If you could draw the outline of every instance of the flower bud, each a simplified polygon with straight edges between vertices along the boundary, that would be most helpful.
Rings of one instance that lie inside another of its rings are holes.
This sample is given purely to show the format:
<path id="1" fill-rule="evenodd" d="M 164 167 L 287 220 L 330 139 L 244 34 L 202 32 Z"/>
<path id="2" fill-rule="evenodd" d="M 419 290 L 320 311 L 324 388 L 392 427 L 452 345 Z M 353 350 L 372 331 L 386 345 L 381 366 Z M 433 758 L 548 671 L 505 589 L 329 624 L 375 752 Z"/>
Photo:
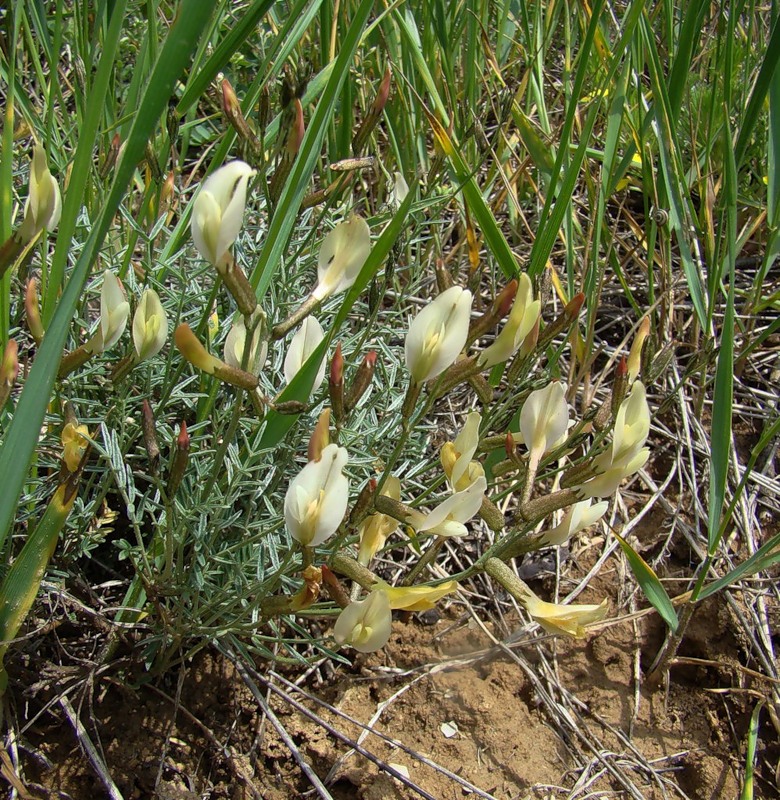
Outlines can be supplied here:
<path id="1" fill-rule="evenodd" d="M 407 367 L 411 373 L 412 383 L 418 385 L 437 376 L 454 363 L 467 341 L 472 299 L 472 293 L 457 286 L 453 286 L 440 294 L 416 315 L 411 322 L 405 343 L 405 354 Z"/>
<path id="2" fill-rule="evenodd" d="M 56 180 L 51 174 L 48 167 L 45 152 L 37 143 L 34 148 L 30 169 L 28 195 L 25 205 L 23 222 L 18 232 L 19 239 L 25 244 L 31 241 L 44 229 L 53 230 L 57 227 L 62 211 L 60 190 Z"/>
<path id="3" fill-rule="evenodd" d="M 308 461 L 318 461 L 321 457 L 323 451 L 330 443 L 329 429 L 331 410 L 327 407 L 321 413 L 310 438 L 307 453 Z"/>
<path id="4" fill-rule="evenodd" d="M 345 408 L 343 372 L 344 374 L 344 363 L 341 348 L 341 343 L 339 342 L 336 347 L 334 354 L 331 361 L 329 376 L 329 391 L 331 406 L 337 423 L 343 419 Z"/>
<path id="5" fill-rule="evenodd" d="M 318 261 L 318 284 L 311 294 L 320 301 L 334 294 L 344 291 L 353 285 L 369 254 L 371 247 L 369 225 L 360 217 L 354 214 L 349 220 L 339 223 L 324 239 L 320 249 Z"/>
<path id="6" fill-rule="evenodd" d="M 371 385 L 375 371 L 377 355 L 375 350 L 371 350 L 364 358 L 357 371 L 350 388 L 346 395 L 345 402 L 345 410 L 348 412 L 355 408 L 358 402 L 369 389 Z"/>
<path id="7" fill-rule="evenodd" d="M 286 383 L 291 383 L 294 378 L 324 338 L 324 332 L 319 322 L 313 317 L 307 317 L 292 339 L 284 363 L 284 372 Z M 322 359 L 320 366 L 316 375 L 312 389 L 313 393 L 317 391 L 324 380 L 326 366 L 325 359 Z"/>
<path id="8" fill-rule="evenodd" d="M 610 398 L 611 413 L 616 416 L 620 406 L 625 398 L 629 383 L 627 362 L 625 357 L 621 357 L 617 366 Z"/>
<path id="9" fill-rule="evenodd" d="M 645 341 L 649 335 L 650 331 L 650 320 L 648 316 L 644 316 L 640 324 L 635 336 L 629 353 L 627 367 L 627 375 L 629 385 L 633 383 L 639 375 L 641 367 L 641 363 L 642 349 Z"/>
<path id="10" fill-rule="evenodd" d="M 228 251 L 240 232 L 244 215 L 248 182 L 257 173 L 244 161 L 236 160 L 219 168 L 204 181 L 193 204 L 191 227 L 191 232 L 195 246 L 203 258 L 220 270 L 226 268 Z"/>
<path id="11" fill-rule="evenodd" d="M 138 361 L 142 361 L 155 355 L 161 350 L 165 343 L 168 333 L 168 322 L 167 315 L 156 292 L 150 288 L 146 288 L 143 293 L 134 317 L 132 327 L 133 339 Z"/>
<path id="12" fill-rule="evenodd" d="M 38 284 L 36 278 L 30 278 L 26 286 L 25 299 L 25 308 L 28 328 L 36 344 L 40 344 L 44 335 L 44 331 L 40 314 L 38 291 Z"/>
<path id="13" fill-rule="evenodd" d="M 377 124 L 388 100 L 391 86 L 391 79 L 392 75 L 389 65 L 386 69 L 377 91 L 375 98 L 370 108 L 353 138 L 352 145 L 353 152 L 357 154 L 361 152 L 371 132 Z"/>
<path id="14" fill-rule="evenodd" d="M 222 94 L 221 95 L 223 113 L 240 138 L 248 142 L 253 142 L 255 138 L 242 112 L 239 101 L 231 84 L 228 79 L 223 79 L 221 83 Z"/>
<path id="15" fill-rule="evenodd" d="M 149 461 L 150 470 L 152 474 L 156 474 L 158 464 L 160 455 L 160 450 L 156 430 L 156 424 L 153 410 L 148 400 L 144 399 L 142 405 L 142 415 L 141 424 L 144 443 Z"/>
<path id="16" fill-rule="evenodd" d="M 330 443 L 322 452 L 320 460 L 309 462 L 291 482 L 285 497 L 284 512 L 286 524 L 291 536 L 303 546 L 314 547 L 322 543 L 336 532 L 345 514 L 348 502 L 349 482 L 343 472 L 348 460 L 347 450 Z"/>
<path id="17" fill-rule="evenodd" d="M 266 360 L 268 347 L 266 336 L 267 334 L 264 314 L 258 306 L 252 316 L 253 331 L 249 351 L 246 355 L 246 325 L 244 316 L 238 317 L 231 327 L 224 344 L 224 360 L 228 365 L 237 369 L 244 369 L 244 357 L 248 354 L 245 371 L 258 376 Z"/>
<path id="18" fill-rule="evenodd" d="M 0 412 L 4 406 L 16 381 L 19 369 L 18 358 L 18 345 L 15 340 L 9 339 L 6 344 L 2 360 L 0 363 Z"/>
<path id="19" fill-rule="evenodd" d="M 179 435 L 177 436 L 173 460 L 168 479 L 167 490 L 168 497 L 171 498 L 175 495 L 181 483 L 189 460 L 190 438 L 187 429 L 186 422 L 182 420 Z"/>
<path id="20" fill-rule="evenodd" d="M 183 357 L 199 370 L 208 374 L 213 375 L 219 362 L 217 358 L 209 353 L 195 335 L 188 324 L 182 322 L 174 331 L 174 342 Z"/>
<path id="21" fill-rule="evenodd" d="M 233 367 L 210 354 L 201 343 L 186 323 L 181 323 L 174 333 L 174 341 L 182 356 L 200 370 L 234 386 L 252 391 L 258 387 L 258 377 L 241 369 Z"/>
<path id="22" fill-rule="evenodd" d="M 364 600 L 352 602 L 341 612 L 334 626 L 333 635 L 338 644 L 345 644 L 360 652 L 368 653 L 381 649 L 388 641 L 391 633 L 392 619 L 388 596 L 383 590 L 371 591 Z"/>

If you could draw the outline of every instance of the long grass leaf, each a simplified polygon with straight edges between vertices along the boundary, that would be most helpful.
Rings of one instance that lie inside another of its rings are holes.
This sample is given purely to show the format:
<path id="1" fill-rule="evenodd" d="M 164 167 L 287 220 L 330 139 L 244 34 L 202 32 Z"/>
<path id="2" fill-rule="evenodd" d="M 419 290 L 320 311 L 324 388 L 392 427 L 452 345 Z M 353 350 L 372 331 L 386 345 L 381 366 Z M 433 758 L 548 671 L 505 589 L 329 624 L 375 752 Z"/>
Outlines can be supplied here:
<path id="1" fill-rule="evenodd" d="M 179 14 L 166 39 L 143 96 L 121 160 L 117 166 L 113 183 L 101 211 L 63 292 L 23 389 L 17 409 L 0 451 L 0 485 L 3 489 L 0 499 L 0 548 L 10 530 L 17 500 L 22 489 L 28 465 L 36 444 L 56 375 L 74 309 L 81 298 L 82 290 L 114 215 L 148 140 L 169 100 L 175 84 L 188 62 L 191 54 L 211 14 L 211 5 L 195 0 L 183 0 L 179 8 Z M 114 38 L 121 31 L 124 3 L 118 1 L 114 7 L 110 29 Z M 103 69 L 103 58 L 111 60 L 115 50 L 106 48 L 97 73 Z M 102 105 L 96 98 L 95 106 Z"/>
<path id="2" fill-rule="evenodd" d="M 297 220 L 301 201 L 308 189 L 310 179 L 320 157 L 322 146 L 330 121 L 340 97 L 342 87 L 349 74 L 349 69 L 355 52 L 363 34 L 363 30 L 373 5 L 372 0 L 362 0 L 352 17 L 350 26 L 339 48 L 339 53 L 327 85 L 320 98 L 313 116 L 309 123 L 297 157 L 279 200 L 266 236 L 266 241 L 258 261 L 250 277 L 250 281 L 259 299 L 263 297 L 269 286 L 276 268 L 281 264 L 285 248 Z"/>
<path id="3" fill-rule="evenodd" d="M 630 567 L 640 587 L 650 603 L 658 612 L 673 632 L 677 629 L 678 621 L 676 612 L 667 592 L 653 570 L 625 539 L 613 532 L 627 558 Z"/>

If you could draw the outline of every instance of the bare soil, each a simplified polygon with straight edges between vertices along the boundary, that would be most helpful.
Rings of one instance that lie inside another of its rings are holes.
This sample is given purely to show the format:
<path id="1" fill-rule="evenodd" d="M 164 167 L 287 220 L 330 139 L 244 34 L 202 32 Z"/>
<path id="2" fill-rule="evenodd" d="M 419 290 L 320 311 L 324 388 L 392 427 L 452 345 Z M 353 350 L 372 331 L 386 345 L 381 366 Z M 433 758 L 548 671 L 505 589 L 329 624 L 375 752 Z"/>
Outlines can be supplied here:
<path id="1" fill-rule="evenodd" d="M 296 691 L 291 695 L 320 718 L 313 722 L 275 694 L 262 693 L 295 746 L 336 798 L 395 799 L 423 797 L 335 737 L 357 740 L 374 758 L 408 774 L 411 782 L 437 800 L 480 796 L 419 759 L 424 757 L 494 798 L 645 797 L 735 798 L 739 795 L 749 714 L 766 689 L 765 678 L 745 668 L 746 657 L 725 604 L 717 597 L 699 608 L 667 691 L 646 692 L 639 679 L 660 644 L 663 630 L 654 612 L 618 621 L 582 641 L 557 640 L 500 629 L 498 623 L 478 624 L 456 604 L 432 626 L 416 618 L 396 623 L 391 641 L 383 652 L 355 658 L 352 669 L 327 664 L 299 680 L 302 689 L 407 748 L 395 746 Z M 259 796 L 268 800 L 315 796 L 307 779 L 233 664 L 221 655 L 203 651 L 178 677 L 132 689 L 115 674 L 49 666 L 27 692 L 20 685 L 30 674 L 12 680 L 8 709 L 21 731 L 12 759 L 3 758 L 2 776 L 18 783 L 21 798 L 99 798 L 111 796 L 78 742 L 90 739 L 123 798 L 242 800 Z M 780 744 L 767 714 L 762 714 L 755 796 L 780 797 L 774 772 L 780 758 Z M 59 700 L 70 685 L 69 703 L 85 727 L 78 737 Z M 617 592 L 618 570 L 600 573 L 598 590 Z"/>

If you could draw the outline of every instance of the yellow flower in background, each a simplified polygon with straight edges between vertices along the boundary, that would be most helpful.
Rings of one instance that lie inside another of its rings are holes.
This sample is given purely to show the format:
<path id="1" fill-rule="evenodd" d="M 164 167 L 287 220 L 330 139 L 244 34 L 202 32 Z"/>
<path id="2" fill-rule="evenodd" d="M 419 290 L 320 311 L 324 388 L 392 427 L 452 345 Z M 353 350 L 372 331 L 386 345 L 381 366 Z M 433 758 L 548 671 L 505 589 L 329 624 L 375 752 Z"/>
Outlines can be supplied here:
<path id="1" fill-rule="evenodd" d="M 399 522 L 388 515 L 376 512 L 365 519 L 360 528 L 359 535 L 359 543 L 358 560 L 363 566 L 367 566 L 376 553 L 383 547 L 386 540 L 398 527 Z M 386 481 L 382 489 L 381 495 L 389 497 L 394 500 L 400 500 L 400 480 L 391 474 Z"/>
<path id="2" fill-rule="evenodd" d="M 133 318 L 132 331 L 134 345 L 138 360 L 142 361 L 155 355 L 161 350 L 165 343 L 168 333 L 168 318 L 157 293 L 152 288 L 146 288 L 143 293 Z"/>
<path id="3" fill-rule="evenodd" d="M 457 286 L 453 286 L 441 293 L 418 313 L 411 323 L 405 341 L 405 359 L 414 384 L 419 384 L 437 376 L 454 363 L 465 345 L 468 335 L 472 301 L 472 292 Z"/>
<path id="4" fill-rule="evenodd" d="M 53 230 L 57 227 L 61 214 L 62 207 L 60 190 L 56 180 L 49 171 L 45 153 L 40 146 L 36 145 L 33 151 L 33 156 L 31 161 L 28 194 L 25 205 L 23 221 L 18 233 L 19 239 L 26 244 L 31 241 L 44 229 Z"/>
<path id="5" fill-rule="evenodd" d="M 89 434 L 87 425 L 78 425 L 72 422 L 67 422 L 63 428 L 61 436 L 61 441 L 63 449 L 62 454 L 62 458 L 68 471 L 72 473 L 77 470 L 89 444 L 88 436 Z"/>
<path id="6" fill-rule="evenodd" d="M 193 203 L 191 226 L 191 232 L 195 246 L 204 259 L 219 269 L 223 269 L 227 264 L 227 253 L 237 237 L 243 224 L 248 182 L 256 173 L 245 161 L 236 160 L 219 168 L 205 180 Z"/>
<path id="7" fill-rule="evenodd" d="M 451 580 L 434 587 L 419 586 L 397 587 L 392 587 L 381 581 L 372 587 L 372 591 L 382 591 L 387 595 L 391 609 L 395 610 L 418 611 L 424 611 L 433 608 L 438 600 L 447 595 L 456 592 L 459 586 L 457 581 Z"/>
<path id="8" fill-rule="evenodd" d="M 389 598 L 384 590 L 371 591 L 364 600 L 352 602 L 341 612 L 334 625 L 333 636 L 337 643 L 349 645 L 357 651 L 366 653 L 381 649 L 388 641 L 391 633 L 392 619 Z"/>
<path id="9" fill-rule="evenodd" d="M 530 617 L 544 628 L 549 633 L 581 638 L 587 635 L 586 625 L 602 620 L 606 615 L 608 608 L 608 602 L 606 598 L 598 605 L 581 604 L 577 605 L 565 605 L 546 602 L 537 597 L 531 590 L 527 588 L 528 596 L 521 601 Z"/>
<path id="10" fill-rule="evenodd" d="M 315 298 L 322 300 L 334 294 L 344 291 L 353 285 L 370 252 L 371 247 L 369 226 L 360 216 L 354 215 L 350 219 L 335 226 L 326 236 L 321 246 L 318 259 L 318 284 L 312 293 Z"/>

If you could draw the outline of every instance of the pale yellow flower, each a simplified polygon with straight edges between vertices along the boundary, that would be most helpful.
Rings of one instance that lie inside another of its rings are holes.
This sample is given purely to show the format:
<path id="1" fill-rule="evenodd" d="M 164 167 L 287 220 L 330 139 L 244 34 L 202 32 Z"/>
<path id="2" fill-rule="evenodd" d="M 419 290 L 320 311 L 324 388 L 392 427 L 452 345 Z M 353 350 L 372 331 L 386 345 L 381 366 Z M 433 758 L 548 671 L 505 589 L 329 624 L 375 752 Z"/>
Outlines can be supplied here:
<path id="1" fill-rule="evenodd" d="M 465 345 L 468 336 L 472 299 L 471 292 L 460 287 L 453 286 L 443 292 L 418 313 L 411 323 L 405 341 L 405 354 L 407 367 L 411 374 L 413 383 L 419 384 L 437 376 L 454 363 Z"/>
<path id="2" fill-rule="evenodd" d="M 397 528 L 399 523 L 396 519 L 381 513 L 375 513 L 365 519 L 360 528 L 359 535 L 359 542 L 358 561 L 366 567 L 374 556 L 383 546 L 386 540 Z M 381 495 L 389 497 L 394 500 L 400 500 L 400 480 L 391 474 L 386 481 L 382 489 Z"/>
<path id="3" fill-rule="evenodd" d="M 319 545 L 335 533 L 344 517 L 348 504 L 349 480 L 342 472 L 348 461 L 347 450 L 334 444 L 330 444 L 323 450 L 319 460 L 309 462 L 291 482 L 285 497 L 284 512 L 286 524 L 291 536 L 302 545 L 312 547 Z"/>
<path id="4" fill-rule="evenodd" d="M 447 595 L 457 591 L 459 586 L 457 581 L 451 580 L 434 587 L 420 586 L 407 586 L 392 587 L 382 581 L 379 582 L 372 587 L 372 591 L 382 590 L 388 597 L 390 608 L 394 610 L 421 611 L 432 609 L 438 600 Z"/>
<path id="5" fill-rule="evenodd" d="M 18 233 L 19 238 L 25 243 L 32 241 L 43 229 L 52 230 L 56 229 L 60 218 L 62 209 L 60 189 L 55 179 L 51 174 L 47 164 L 45 151 L 37 144 L 34 148 L 30 169 L 28 195 L 25 205 L 23 221 Z"/>
<path id="6" fill-rule="evenodd" d="M 391 633 L 392 619 L 388 596 L 384 590 L 371 591 L 364 600 L 352 602 L 341 612 L 334 625 L 333 636 L 337 643 L 349 645 L 357 651 L 366 653 L 381 649 L 388 641 Z"/>
<path id="7" fill-rule="evenodd" d="M 134 345 L 139 362 L 158 354 L 164 345 L 168 334 L 168 318 L 157 294 L 153 289 L 147 288 L 143 293 L 133 318 L 132 331 Z"/>
<path id="8" fill-rule="evenodd" d="M 62 454 L 63 460 L 68 471 L 72 473 L 77 470 L 86 450 L 89 445 L 88 436 L 88 427 L 85 425 L 78 425 L 68 421 L 63 428 L 61 436 L 61 441 L 63 449 Z"/>
<path id="9" fill-rule="evenodd" d="M 348 220 L 337 225 L 324 239 L 320 249 L 318 260 L 318 284 L 312 293 L 315 298 L 322 300 L 334 294 L 344 291 L 353 285 L 368 257 L 371 247 L 369 226 L 360 216 L 354 215 Z"/>

